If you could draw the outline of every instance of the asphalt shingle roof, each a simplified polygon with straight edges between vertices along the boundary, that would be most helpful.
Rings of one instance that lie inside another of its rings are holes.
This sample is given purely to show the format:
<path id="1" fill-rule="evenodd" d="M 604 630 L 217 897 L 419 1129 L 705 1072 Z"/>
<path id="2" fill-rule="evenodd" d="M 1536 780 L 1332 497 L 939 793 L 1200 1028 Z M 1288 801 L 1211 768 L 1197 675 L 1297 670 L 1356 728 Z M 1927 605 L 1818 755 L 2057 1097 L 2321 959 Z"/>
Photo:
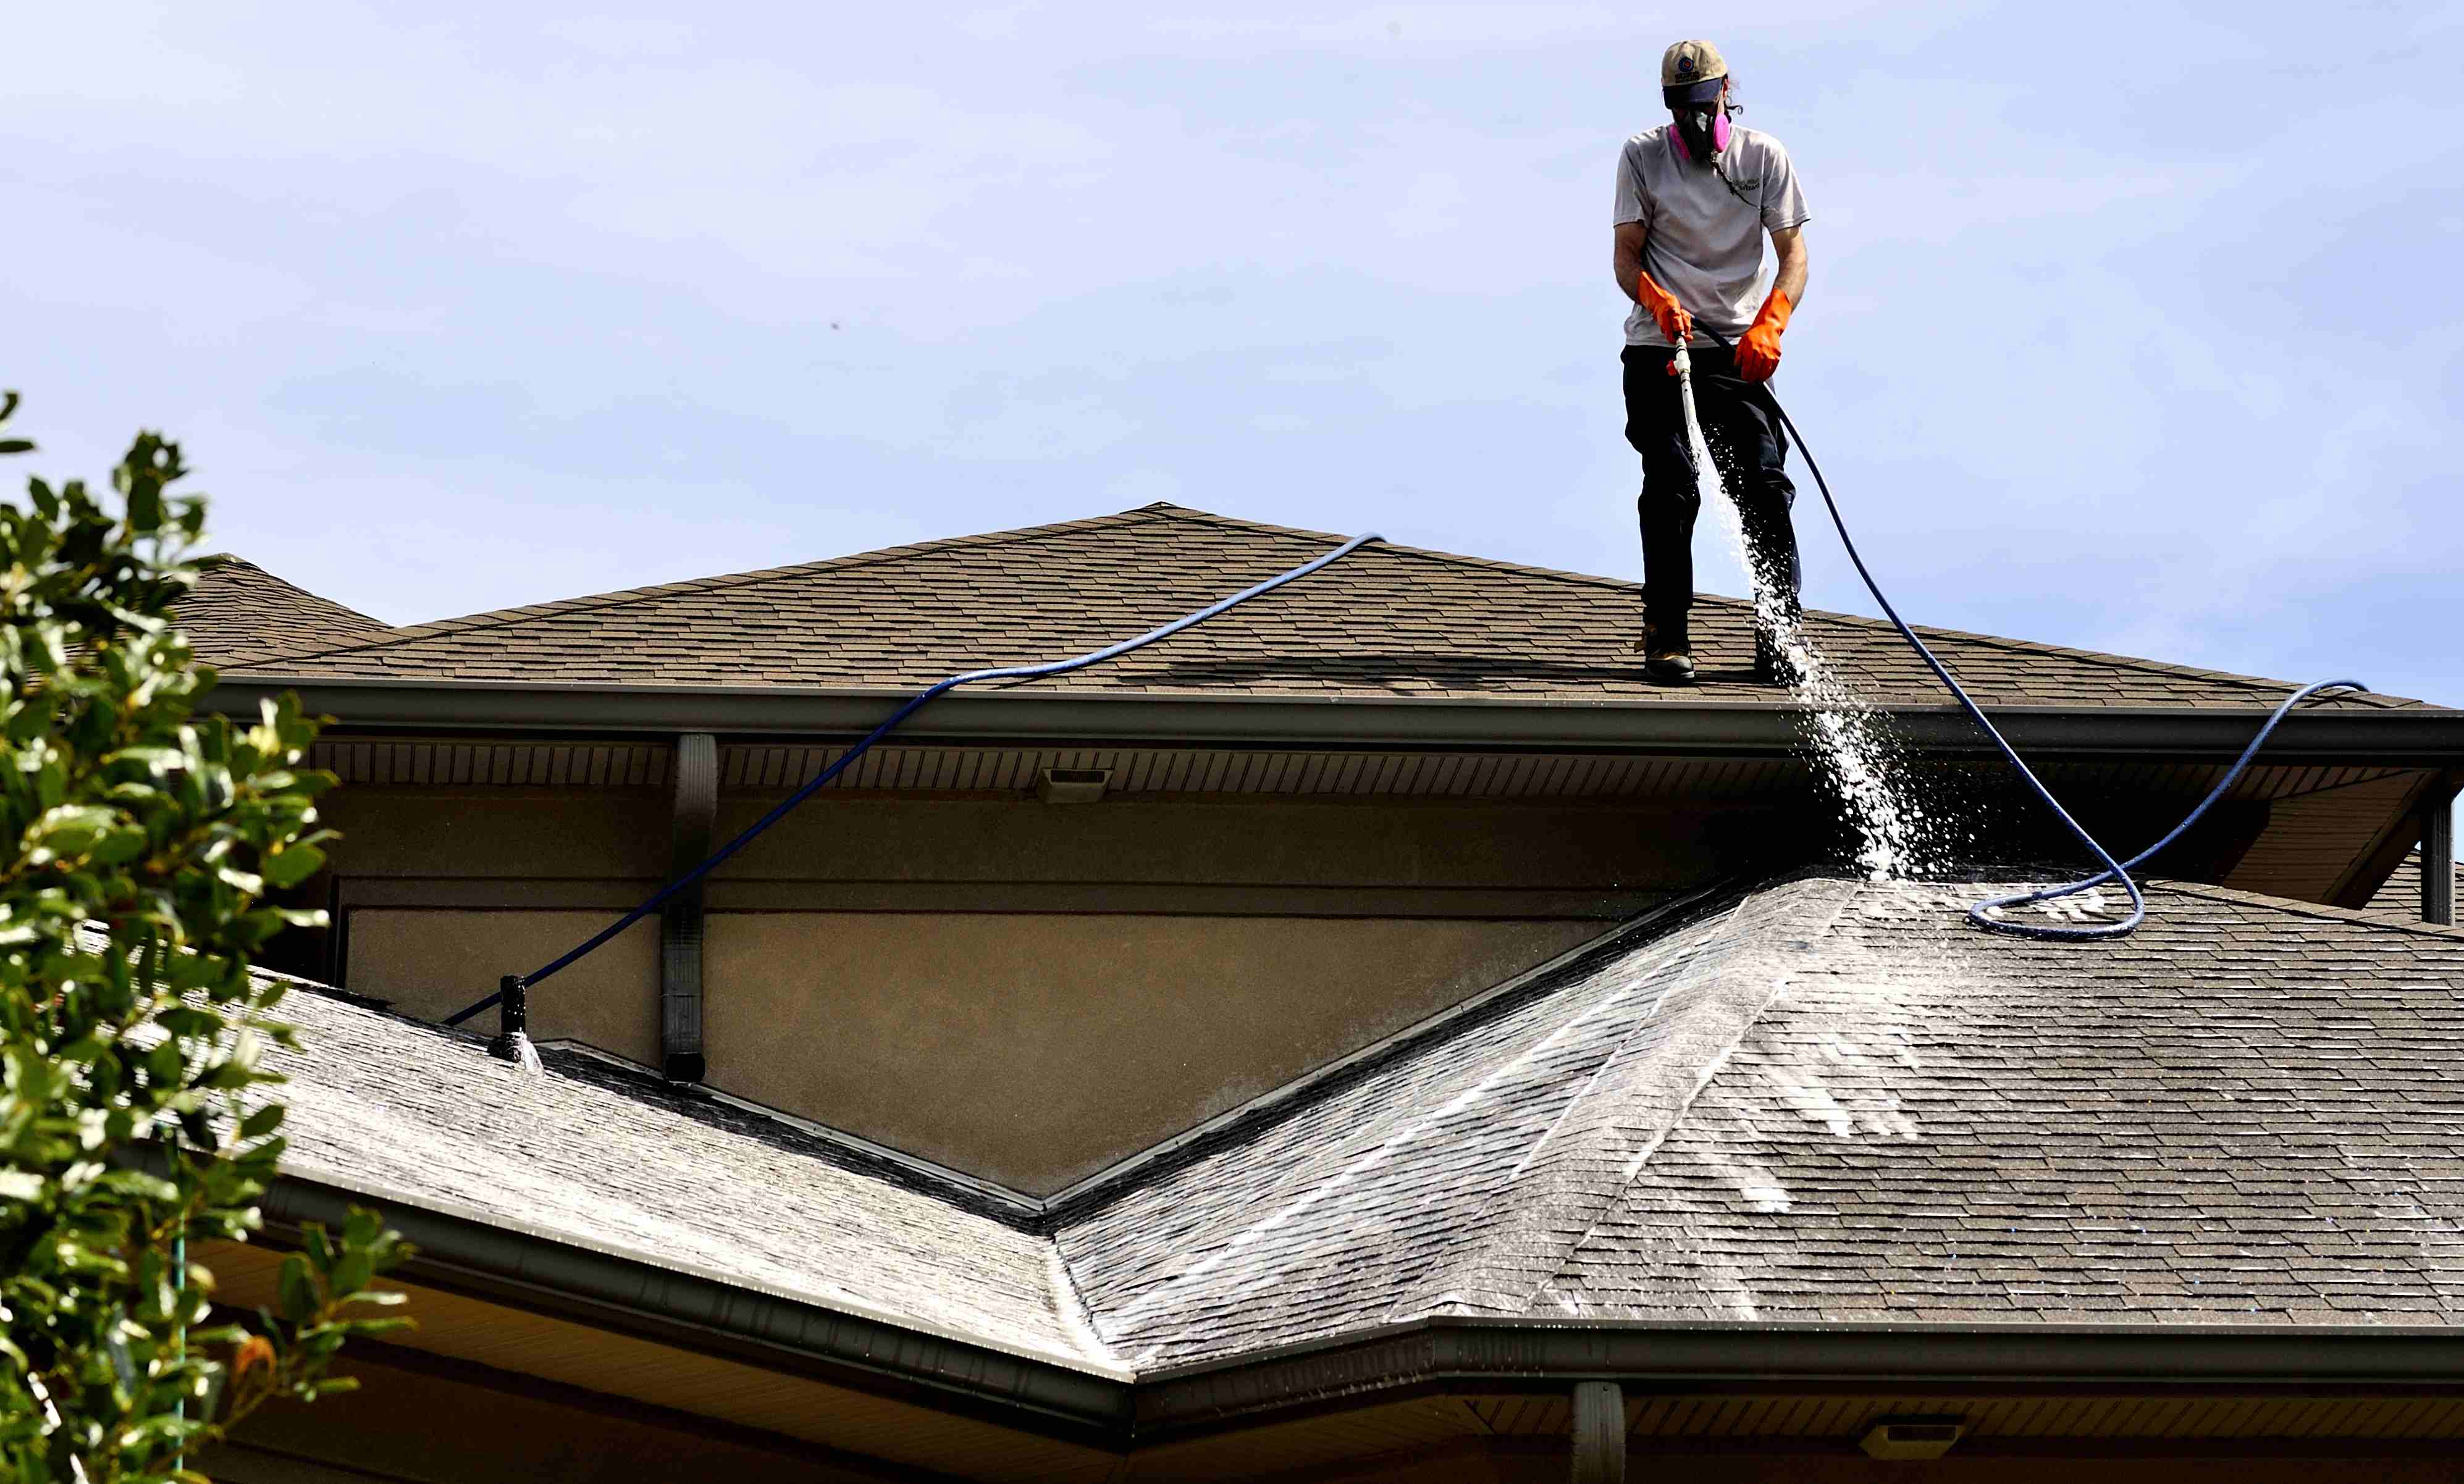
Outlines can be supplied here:
<path id="1" fill-rule="evenodd" d="M 177 618 L 198 656 L 206 663 L 221 667 L 293 647 L 320 648 L 362 642 L 389 630 L 385 622 L 295 585 L 244 559 L 227 555 L 216 556 L 177 608 Z"/>
<path id="2" fill-rule="evenodd" d="M 2189 884 L 2151 885 L 2148 925 L 2119 944 L 2043 944 L 1982 935 L 1963 924 L 1958 904 L 2004 885 L 1948 888 L 1804 877 L 1635 924 L 1398 1042 L 1298 1084 L 1030 1220 L 774 1122 L 553 1050 L 542 1074 L 490 1059 L 476 1038 L 308 993 L 285 1003 L 310 1050 L 289 1058 L 293 1169 L 331 1183 L 667 1262 L 736 1282 L 1032 1354 L 1146 1371 L 1438 1315 L 1574 1319 L 2464 1324 L 2464 1093 L 2451 1070 L 2464 1030 L 2464 933 Z"/>
<path id="3" fill-rule="evenodd" d="M 1137 1366 L 1178 1364 L 1427 1316 L 1663 1319 L 2464 1323 L 2464 1095 L 2447 1070 L 2463 1019 L 2464 935 L 2194 885 L 2156 887 L 2149 925 L 2121 945 L 2039 945 L 1975 933 L 1942 889 L 1807 880 L 1762 891 L 1676 932 L 1593 953 L 1559 971 L 1533 996 L 1223 1138 L 1063 1227 L 1061 1244 L 1105 1339 Z"/>
<path id="4" fill-rule="evenodd" d="M 1599 1314 L 1771 1319 L 2464 1323 L 2464 1094 L 2452 1078 L 2453 1048 L 2464 1024 L 2464 933 L 2367 924 L 2357 915 L 2185 884 L 2152 892 L 2150 924 L 2120 952 L 2079 954 L 2063 945 L 1985 942 L 1957 927 L 1950 903 L 1899 887 L 1859 890 L 1823 945 L 1650 1161 L 1536 1296 L 1535 1308 Z"/>
<path id="5" fill-rule="evenodd" d="M 289 652 L 255 668 L 281 677 L 385 677 L 595 685 L 917 687 L 961 669 L 1067 657 L 1138 633 L 1325 552 L 1339 539 L 1158 504 L 1109 516 L 903 547 L 807 564 L 583 598 L 412 626 Z M 1743 601 L 1709 598 L 1697 611 L 1702 685 L 1678 691 L 1645 683 L 1631 646 L 1639 627 L 1639 587 L 1630 582 L 1379 543 L 1194 630 L 1110 664 L 1038 684 L 1080 691 L 1578 699 L 1669 697 L 1770 699 L 1750 679 L 1750 613 Z M 2288 683 L 1947 631 L 1925 631 L 1983 700 L 2001 705 L 2257 708 L 2281 699 Z M 1886 624 L 1848 616 L 1815 614 L 1808 632 L 1860 694 L 1879 704 L 1942 705 L 1937 685 Z M 2337 705 L 2418 705 L 2371 696 Z"/>
<path id="6" fill-rule="evenodd" d="M 482 1039 L 310 991 L 289 994 L 275 1014 L 298 1028 L 304 1052 L 269 1052 L 268 1064 L 288 1075 L 285 1170 L 367 1194 L 525 1231 L 757 1290 L 1066 1364 L 1106 1363 L 1081 1324 L 1045 1238 L 782 1123 L 683 1093 L 574 1052 L 544 1049 L 545 1071 L 527 1073 L 487 1054 Z"/>

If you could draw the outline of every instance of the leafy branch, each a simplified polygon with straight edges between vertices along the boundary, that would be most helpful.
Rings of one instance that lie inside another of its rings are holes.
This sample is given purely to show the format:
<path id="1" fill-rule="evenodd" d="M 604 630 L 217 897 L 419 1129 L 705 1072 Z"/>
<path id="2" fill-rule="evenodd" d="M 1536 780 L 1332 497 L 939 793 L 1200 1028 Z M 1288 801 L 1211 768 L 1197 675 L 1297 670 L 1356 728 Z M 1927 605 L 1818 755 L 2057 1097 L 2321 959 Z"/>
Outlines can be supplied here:
<path id="1" fill-rule="evenodd" d="M 143 431 L 113 473 L 114 511 L 79 482 L 29 481 L 24 504 L 0 504 L 0 1474 L 33 1484 L 204 1479 L 186 1460 L 272 1398 L 309 1401 L 352 1384 L 326 1372 L 345 1342 L 408 1322 L 363 1313 L 400 1300 L 371 1285 L 408 1253 L 374 1211 L 352 1210 L 340 1234 L 311 1226 L 281 1268 L 277 1302 L 247 1322 L 208 1325 L 214 1279 L 198 1249 L 250 1240 L 283 1150 L 280 1076 L 262 1064 L 267 1045 L 296 1046 L 293 1030 L 272 1016 L 286 985 L 249 968 L 275 933 L 324 920 L 279 899 L 324 865 L 315 800 L 334 780 L 302 765 L 319 727 L 287 695 L 245 727 L 197 710 L 215 676 L 197 663 L 173 611 L 200 574 L 205 502 L 169 491 L 187 471 L 177 444 Z M 32 450 L 4 427 L 19 400 L 0 396 L 0 455 Z"/>

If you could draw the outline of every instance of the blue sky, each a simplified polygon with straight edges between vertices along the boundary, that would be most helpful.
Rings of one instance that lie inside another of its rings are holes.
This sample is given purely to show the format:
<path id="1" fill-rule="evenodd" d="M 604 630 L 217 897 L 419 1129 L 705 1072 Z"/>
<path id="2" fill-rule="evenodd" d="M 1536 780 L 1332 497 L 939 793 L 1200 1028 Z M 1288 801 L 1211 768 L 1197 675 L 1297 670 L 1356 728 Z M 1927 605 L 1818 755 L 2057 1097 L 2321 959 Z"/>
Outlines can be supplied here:
<path id="1" fill-rule="evenodd" d="M 1668 39 L 1707 34 L 1727 52 L 1751 123 L 1791 147 L 1811 203 L 1812 282 L 1779 382 L 1902 608 L 1928 622 L 2295 679 L 2354 672 L 2382 688 L 2464 704 L 2455 586 L 2464 553 L 2450 451 L 2464 386 L 2456 261 L 2464 255 L 2464 11 L 2454 6 L 1892 6 L 1804 1 L 1702 11 L 1570 4 L 565 7 L 446 1 L 424 6 L 47 6 L 14 18 L 0 109 L 13 269 L 0 282 L 1 368 L 53 472 L 99 471 L 140 423 L 183 437 L 216 502 L 219 541 L 293 579 L 397 622 L 1115 510 L 1160 498 L 1240 515 L 1617 575 L 1639 574 L 1615 371 L 1622 301 L 1608 277 L 1611 173 L 1617 142 L 1656 120 L 1656 58 Z M 1815 603 L 1868 610 L 1834 540 L 1801 510 Z"/>

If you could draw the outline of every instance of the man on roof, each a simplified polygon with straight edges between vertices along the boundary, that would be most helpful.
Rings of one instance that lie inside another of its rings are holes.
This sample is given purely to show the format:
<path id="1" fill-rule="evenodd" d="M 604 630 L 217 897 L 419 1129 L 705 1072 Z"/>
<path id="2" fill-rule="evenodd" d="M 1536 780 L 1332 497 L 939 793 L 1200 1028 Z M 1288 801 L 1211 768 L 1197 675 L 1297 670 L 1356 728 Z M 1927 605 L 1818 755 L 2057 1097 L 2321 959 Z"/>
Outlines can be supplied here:
<path id="1" fill-rule="evenodd" d="M 1647 674 L 1666 682 L 1691 682 L 1696 671 L 1687 617 L 1693 599 L 1692 535 L 1702 502 L 1672 363 L 1677 344 L 1688 345 L 1699 420 L 1723 484 L 1742 513 L 1758 597 L 1793 619 L 1800 586 L 1785 435 L 1762 390 L 1779 362 L 1781 336 L 1807 282 L 1807 255 L 1800 231 L 1809 215 L 1786 150 L 1771 136 L 1736 124 L 1728 68 L 1709 41 L 1684 40 L 1668 47 L 1661 64 L 1661 92 L 1672 120 L 1625 142 L 1618 161 L 1616 195 L 1614 271 L 1618 288 L 1636 303 L 1626 321 L 1623 376 L 1627 438 L 1642 458 L 1643 480 L 1639 508 L 1644 567 L 1642 651 Z M 1761 623 L 1756 624 L 1756 678 L 1774 685 L 1790 679 L 1778 644 Z M 1762 239 L 1768 233 L 1777 261 L 1773 280 L 1764 289 Z"/>

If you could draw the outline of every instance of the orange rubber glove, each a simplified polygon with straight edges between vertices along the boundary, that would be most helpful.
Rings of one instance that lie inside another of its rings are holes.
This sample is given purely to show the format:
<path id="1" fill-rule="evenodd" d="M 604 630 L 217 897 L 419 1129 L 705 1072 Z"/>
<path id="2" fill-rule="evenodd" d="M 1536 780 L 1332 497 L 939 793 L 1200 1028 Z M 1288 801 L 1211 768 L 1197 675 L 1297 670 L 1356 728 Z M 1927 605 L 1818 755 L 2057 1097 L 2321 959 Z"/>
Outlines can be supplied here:
<path id="1" fill-rule="evenodd" d="M 1734 360 L 1739 375 L 1749 382 L 1765 382 L 1773 375 L 1781 359 L 1781 336 L 1793 312 L 1793 305 L 1785 295 L 1774 289 L 1764 302 L 1752 324 L 1737 343 Z"/>
<path id="2" fill-rule="evenodd" d="M 1677 300 L 1646 273 L 1638 273 L 1637 299 L 1651 315 L 1661 334 L 1674 345 L 1683 345 L 1692 335 L 1692 316 Z"/>

